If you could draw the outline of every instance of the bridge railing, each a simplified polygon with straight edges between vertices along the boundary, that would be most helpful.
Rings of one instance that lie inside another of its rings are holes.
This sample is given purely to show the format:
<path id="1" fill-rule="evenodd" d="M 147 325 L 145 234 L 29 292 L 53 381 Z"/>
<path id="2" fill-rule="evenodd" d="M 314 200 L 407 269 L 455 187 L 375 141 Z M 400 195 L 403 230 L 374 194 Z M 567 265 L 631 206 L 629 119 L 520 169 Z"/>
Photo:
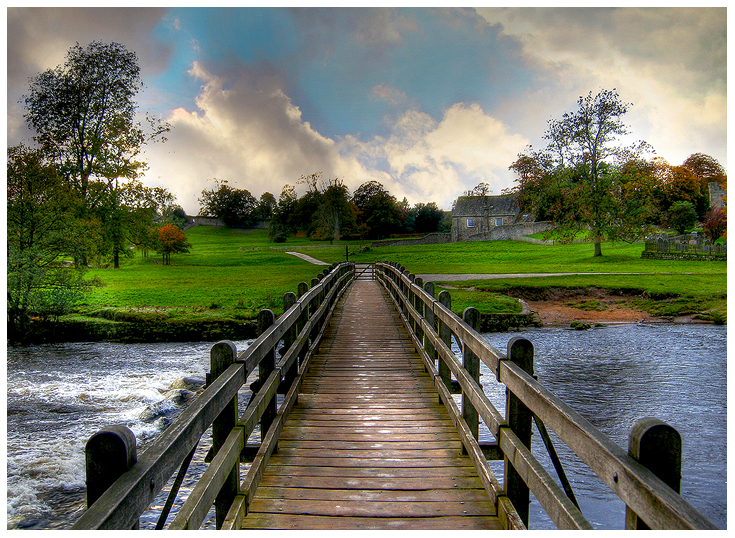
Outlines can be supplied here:
<path id="1" fill-rule="evenodd" d="M 258 322 L 260 336 L 245 350 L 239 353 L 232 342 L 225 341 L 215 344 L 211 351 L 211 369 L 205 389 L 179 417 L 137 459 L 134 434 L 124 426 L 107 427 L 90 438 L 86 446 L 88 508 L 71 529 L 138 529 L 138 520 L 178 469 L 178 473 L 156 528 L 163 528 L 172 504 L 202 435 L 212 426 L 212 460 L 168 528 L 175 529 L 199 528 L 214 504 L 217 529 L 227 525 L 227 520 L 241 516 L 247 510 L 248 490 L 243 494 L 239 473 L 239 462 L 247 461 L 246 442 L 258 423 L 261 427 L 261 443 L 244 483 L 256 486 L 264 463 L 273 451 L 283 419 L 295 401 L 302 374 L 317 346 L 338 299 L 354 277 L 354 263 L 344 262 L 330 267 L 311 282 L 311 288 L 303 281 L 298 287 L 298 295 L 289 292 L 284 298 L 284 314 L 276 320 L 271 310 L 260 311 Z M 257 367 L 258 371 L 258 386 L 242 415 L 238 417 L 237 393 Z M 286 393 L 281 408 L 277 409 L 277 396 Z"/>
<path id="2" fill-rule="evenodd" d="M 626 527 L 664 529 L 712 529 L 716 527 L 678 494 L 680 474 L 680 438 L 674 429 L 654 419 L 645 419 L 632 428 L 629 453 L 620 448 L 583 417 L 544 387 L 533 375 L 533 345 L 528 340 L 516 337 L 510 340 L 505 354 L 488 343 L 477 330 L 479 315 L 475 308 L 466 309 L 461 318 L 451 311 L 451 296 L 444 290 L 435 299 L 433 282 L 424 283 L 397 263 L 375 263 L 378 279 L 390 293 L 423 357 L 426 367 L 434 376 L 436 387 L 462 437 L 464 447 L 478 469 L 486 489 L 496 504 L 500 517 L 506 519 L 506 527 L 528 526 L 529 490 L 533 494 L 558 528 L 592 529 L 580 511 L 545 427 L 549 427 L 626 505 Z M 506 388 L 506 417 L 500 414 L 485 394 L 479 381 L 479 361 L 483 362 Z M 537 424 L 562 485 L 558 484 L 530 452 L 532 422 Z M 644 464 L 650 456 L 641 455 L 641 448 L 657 436 L 665 438 L 653 451 L 653 460 L 674 459 L 673 468 L 655 473 Z M 495 447 L 481 447 L 478 441 L 478 419 L 483 421 L 497 442 Z M 500 485 L 488 465 L 487 457 L 505 460 L 504 487 Z M 452 351 L 452 337 L 458 343 L 461 359 Z M 461 410 L 455 402 L 451 393 L 461 393 Z M 675 454 L 677 436 L 679 453 Z M 664 475 L 670 470 L 673 478 Z M 520 517 L 522 525 L 513 520 Z M 673 455 L 664 452 L 672 448 Z"/>

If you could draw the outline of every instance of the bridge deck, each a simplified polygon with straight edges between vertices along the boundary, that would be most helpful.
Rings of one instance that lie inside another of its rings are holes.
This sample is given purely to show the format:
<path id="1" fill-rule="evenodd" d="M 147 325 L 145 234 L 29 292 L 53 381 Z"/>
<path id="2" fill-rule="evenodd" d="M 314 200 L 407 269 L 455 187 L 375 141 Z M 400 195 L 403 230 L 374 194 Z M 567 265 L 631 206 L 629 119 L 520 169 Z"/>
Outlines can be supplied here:
<path id="1" fill-rule="evenodd" d="M 397 314 L 377 282 L 356 281 L 338 307 L 342 311 L 335 316 L 304 380 L 298 402 L 287 419 L 278 442 L 278 450 L 270 459 L 242 527 L 256 529 L 497 529 L 502 527 L 469 458 L 463 455 L 459 437 Z"/>

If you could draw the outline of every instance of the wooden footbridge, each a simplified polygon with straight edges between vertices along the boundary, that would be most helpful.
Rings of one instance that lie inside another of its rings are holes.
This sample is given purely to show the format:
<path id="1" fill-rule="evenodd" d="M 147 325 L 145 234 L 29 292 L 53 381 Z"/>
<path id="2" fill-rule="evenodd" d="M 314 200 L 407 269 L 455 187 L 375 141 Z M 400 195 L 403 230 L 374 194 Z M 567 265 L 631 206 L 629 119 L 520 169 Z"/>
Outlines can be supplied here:
<path id="1" fill-rule="evenodd" d="M 242 353 L 231 342 L 220 342 L 212 347 L 207 387 L 138 459 L 133 434 L 122 426 L 107 427 L 90 438 L 86 449 L 89 508 L 74 525 L 73 529 L 138 528 L 138 519 L 164 487 L 170 490 L 156 528 L 198 529 L 214 508 L 217 529 L 522 529 L 528 526 L 530 491 L 559 528 L 592 529 L 581 513 L 546 428 L 552 430 L 627 504 L 626 528 L 715 528 L 679 495 L 681 440 L 676 431 L 656 419 L 643 419 L 632 428 L 629 451 L 623 451 L 541 385 L 533 376 L 533 347 L 527 339 L 511 338 L 506 354 L 489 345 L 475 329 L 480 315 L 468 308 L 461 318 L 450 311 L 451 297 L 444 291 L 435 299 L 433 284 L 422 282 L 394 263 L 359 264 L 337 264 L 284 298 L 284 314 L 275 320 L 272 311 L 262 311 L 259 317 L 260 336 Z M 182 506 L 169 518 L 170 510 L 198 443 L 211 426 L 211 461 Z M 479 380 L 479 361 L 484 362 L 506 388 L 506 414 L 502 417 L 485 395 Z M 535 459 L 530 450 L 532 427 L 535 423 L 554 463 L 556 479 Z M 255 371 L 258 377 L 250 402 L 238 401 L 238 393 Z M 487 460 L 505 460 L 502 485 Z M 479 444 L 479 426 L 488 428 L 495 442 Z M 252 437 L 259 424 L 260 443 L 248 444 Z"/>

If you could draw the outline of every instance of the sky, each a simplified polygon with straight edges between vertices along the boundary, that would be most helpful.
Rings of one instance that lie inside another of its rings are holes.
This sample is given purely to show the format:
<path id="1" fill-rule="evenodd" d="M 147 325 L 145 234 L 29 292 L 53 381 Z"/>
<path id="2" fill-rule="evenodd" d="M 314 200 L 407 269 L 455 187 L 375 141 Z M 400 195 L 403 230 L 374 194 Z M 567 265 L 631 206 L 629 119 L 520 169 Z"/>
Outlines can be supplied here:
<path id="1" fill-rule="evenodd" d="M 267 191 L 278 197 L 285 184 L 296 186 L 301 176 L 321 172 L 324 178 L 339 178 L 353 191 L 365 181 L 377 180 L 399 200 L 434 202 L 447 211 L 456 198 L 482 181 L 489 184 L 493 195 L 513 186 L 515 177 L 508 168 L 529 145 L 541 149 L 547 122 L 575 109 L 578 97 L 614 88 L 631 107 L 623 119 L 631 132 L 630 141 L 645 140 L 668 162 L 677 166 L 693 153 L 709 154 L 727 168 L 726 8 L 621 7 L 529 8 L 249 8 L 133 7 L 98 8 L 8 7 L 7 14 L 7 144 L 12 145 L 33 139 L 23 119 L 22 99 L 32 76 L 64 63 L 67 50 L 77 42 L 84 46 L 94 40 L 121 43 L 137 54 L 145 89 L 138 95 L 139 112 L 161 118 L 172 126 L 166 143 L 145 146 L 145 185 L 166 187 L 190 216 L 197 214 L 202 190 L 214 188 L 214 178 L 259 196 Z"/>

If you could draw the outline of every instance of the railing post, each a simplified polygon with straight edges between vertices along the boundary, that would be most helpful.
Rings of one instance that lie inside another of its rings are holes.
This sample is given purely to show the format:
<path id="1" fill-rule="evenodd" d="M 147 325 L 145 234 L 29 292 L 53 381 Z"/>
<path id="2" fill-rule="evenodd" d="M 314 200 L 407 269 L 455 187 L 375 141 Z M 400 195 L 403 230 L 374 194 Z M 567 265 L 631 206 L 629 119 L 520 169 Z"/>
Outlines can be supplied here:
<path id="1" fill-rule="evenodd" d="M 288 329 L 283 338 L 283 347 L 280 354 L 282 358 L 295 342 L 298 332 L 298 320 Z M 284 374 L 284 379 L 279 392 L 285 395 L 296 377 L 298 368 L 298 362 L 294 361 L 293 363 Z M 296 293 L 289 292 L 284 295 L 284 313 L 288 311 L 297 301 Z"/>
<path id="2" fill-rule="evenodd" d="M 652 417 L 647 417 L 639 420 L 634 424 L 629 433 L 629 446 L 628 453 L 632 458 L 646 467 L 677 493 L 680 493 L 681 477 L 682 438 L 676 429 L 662 421 Z M 626 506 L 626 530 L 641 530 L 650 528 L 635 512 Z"/>
<path id="3" fill-rule="evenodd" d="M 238 412 L 237 396 L 235 396 L 225 407 L 212 424 L 213 455 L 217 453 L 224 444 L 230 432 L 236 424 Z M 225 519 L 227 512 L 237 493 L 239 485 L 239 464 L 236 464 L 230 472 L 215 501 L 216 523 L 216 528 L 220 529 Z M 237 360 L 237 352 L 235 344 L 229 341 L 222 341 L 217 343 L 211 348 L 210 357 L 211 380 L 215 379 Z"/>
<path id="4" fill-rule="evenodd" d="M 424 316 L 428 326 L 435 330 L 436 330 L 435 317 L 431 304 L 427 305 L 424 305 Z M 436 364 L 437 352 L 430 339 L 425 336 L 424 341 L 424 348 L 433 364 Z M 424 285 L 424 289 L 429 296 L 434 297 L 435 290 L 433 282 L 426 282 Z"/>
<path id="5" fill-rule="evenodd" d="M 258 378 L 260 383 L 260 387 L 264 387 L 266 380 L 274 370 L 276 365 L 276 358 L 275 353 L 277 345 L 274 348 L 268 351 L 263 357 L 259 363 L 258 368 Z M 268 430 L 275 419 L 277 411 L 277 402 L 275 397 L 268 402 L 261 418 L 261 442 L 264 440 Z M 275 321 L 275 316 L 271 310 L 265 309 L 259 312 L 257 319 L 257 331 L 259 336 L 263 334 Z"/>
<path id="6" fill-rule="evenodd" d="M 506 421 L 508 425 L 526 447 L 531 451 L 532 424 L 533 416 L 530 410 L 510 391 L 506 388 Z M 514 468 L 506 454 L 504 461 L 505 490 L 507 496 L 514 506 L 526 527 L 528 527 L 530 498 L 530 490 L 521 477 Z M 508 342 L 507 354 L 508 360 L 515 363 L 531 376 L 534 372 L 534 349 L 532 344 L 529 340 L 519 337 L 514 337 Z"/>
<path id="7" fill-rule="evenodd" d="M 130 469 L 137 461 L 136 439 L 132 431 L 123 425 L 113 425 L 99 431 L 89 438 L 85 446 L 86 483 L 87 491 L 87 509 L 124 473 Z M 137 522 L 132 529 L 138 529 Z"/>
<path id="8" fill-rule="evenodd" d="M 479 416 L 477 411 L 472 405 L 467 397 L 463 392 L 462 397 L 462 416 L 475 439 L 479 440 Z M 477 383 L 480 387 L 480 362 L 478 356 L 463 342 L 463 367 L 467 372 Z M 478 330 L 480 326 L 480 313 L 476 308 L 468 307 L 463 311 L 463 319 L 473 330 Z M 462 449 L 466 452 L 466 448 Z"/>
<path id="9" fill-rule="evenodd" d="M 297 334 L 300 334 L 307 322 L 309 317 L 309 305 L 302 305 L 302 310 L 298 321 L 297 330 Z M 308 335 L 307 337 L 307 342 L 303 346 L 298 358 L 299 368 L 308 352 L 309 345 L 308 344 Z M 305 282 L 300 282 L 297 287 L 298 298 L 301 298 L 308 290 L 308 284 Z"/>
<path id="10" fill-rule="evenodd" d="M 414 302 L 413 306 L 421 317 L 423 318 L 424 315 L 423 302 L 420 295 L 418 293 L 414 293 Z M 423 336 L 424 338 L 423 330 L 421 324 L 421 320 L 417 320 L 415 324 L 415 331 L 418 341 L 423 343 Z M 423 279 L 419 277 L 416 277 L 414 282 L 417 287 L 423 289 Z"/>
<path id="11" fill-rule="evenodd" d="M 451 391 L 452 387 L 451 378 L 451 371 L 441 356 L 438 355 L 438 371 L 441 378 L 444 382 L 447 388 Z M 438 333 L 440 338 L 447 346 L 451 351 L 452 343 L 452 333 L 448 325 L 439 319 L 438 322 Z M 437 300 L 449 310 L 451 310 L 451 296 L 449 292 L 444 290 L 439 293 Z"/>

